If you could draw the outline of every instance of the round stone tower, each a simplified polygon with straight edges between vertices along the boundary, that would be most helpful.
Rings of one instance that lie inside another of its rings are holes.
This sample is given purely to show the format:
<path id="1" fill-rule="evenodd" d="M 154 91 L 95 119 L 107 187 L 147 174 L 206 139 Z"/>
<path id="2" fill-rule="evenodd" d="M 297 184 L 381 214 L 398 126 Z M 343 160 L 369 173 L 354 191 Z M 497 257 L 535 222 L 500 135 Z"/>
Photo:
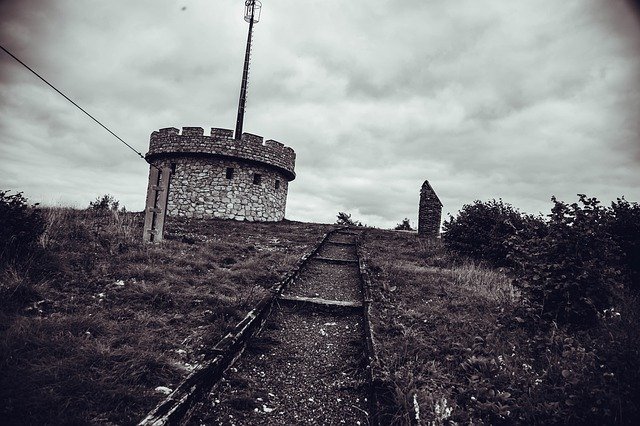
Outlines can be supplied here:
<path id="1" fill-rule="evenodd" d="M 145 158 L 159 169 L 170 171 L 166 199 L 166 215 L 171 216 L 205 218 L 219 218 L 254 221 L 281 221 L 284 217 L 289 181 L 294 180 L 295 151 L 274 140 L 263 141 L 262 137 L 244 132 L 239 140 L 234 139 L 232 130 L 213 128 L 208 136 L 201 127 L 183 127 L 181 132 L 176 128 L 165 128 L 151 133 L 149 151 Z M 149 195 L 158 182 L 152 182 L 153 167 L 149 183 Z M 146 205 L 153 205 L 148 199 Z"/>

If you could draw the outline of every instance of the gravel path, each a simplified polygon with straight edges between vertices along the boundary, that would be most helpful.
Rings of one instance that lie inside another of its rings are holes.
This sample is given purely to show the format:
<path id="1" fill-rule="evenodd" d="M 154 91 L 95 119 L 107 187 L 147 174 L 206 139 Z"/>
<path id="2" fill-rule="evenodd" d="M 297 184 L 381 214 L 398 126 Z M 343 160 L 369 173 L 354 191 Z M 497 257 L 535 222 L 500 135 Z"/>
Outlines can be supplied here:
<path id="1" fill-rule="evenodd" d="M 311 260 L 293 284 L 283 294 L 295 296 L 310 297 L 315 297 L 332 300 L 351 301 L 362 301 L 359 285 L 359 272 L 357 264 L 332 264 L 319 261 Z"/>
<path id="2" fill-rule="evenodd" d="M 326 258 L 338 259 L 349 260 L 356 260 L 357 258 L 356 250 L 355 245 L 350 246 L 325 243 L 318 253 L 318 256 Z"/>
<path id="3" fill-rule="evenodd" d="M 338 233 L 334 233 L 331 237 L 331 241 L 336 242 L 348 243 L 355 244 L 356 236 L 352 234 Z"/>
<path id="4" fill-rule="evenodd" d="M 207 399 L 197 407 L 188 424 L 197 425 L 367 425 L 368 410 L 366 378 L 362 368 L 364 359 L 362 316 L 360 312 L 348 313 L 305 305 L 291 305 L 280 299 L 275 305 L 260 335 L 251 340 L 240 360 L 229 370 Z M 347 301 L 361 301 L 359 270 L 357 264 L 339 264 L 310 260 L 298 278 L 287 291 L 288 295 Z M 357 259 L 355 247 L 325 243 L 319 252 L 319 256 L 337 259 Z M 351 235 L 332 234 L 331 241 L 353 242 L 355 237 Z"/>
<path id="5" fill-rule="evenodd" d="M 281 306 L 270 317 L 261 335 L 250 344 L 239 362 L 230 371 L 210 396 L 206 404 L 191 421 L 191 424 L 240 425 L 332 425 L 337 424 L 366 425 L 368 405 L 366 399 L 365 378 L 358 366 L 364 357 L 361 343 L 362 327 L 360 315 L 341 316 Z"/>

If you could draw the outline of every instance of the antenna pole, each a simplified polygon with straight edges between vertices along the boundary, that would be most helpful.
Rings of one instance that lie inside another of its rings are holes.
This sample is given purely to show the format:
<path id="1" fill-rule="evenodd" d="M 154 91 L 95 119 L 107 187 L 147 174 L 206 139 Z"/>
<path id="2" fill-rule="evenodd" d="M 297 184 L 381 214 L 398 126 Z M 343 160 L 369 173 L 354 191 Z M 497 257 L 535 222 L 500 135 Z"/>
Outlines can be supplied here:
<path id="1" fill-rule="evenodd" d="M 243 127 L 244 115 L 246 100 L 249 66 L 251 50 L 252 33 L 254 22 L 255 0 L 248 0 L 247 3 L 251 8 L 251 14 L 249 22 L 249 27 L 246 48 L 243 72 L 238 109 L 235 133 L 235 139 L 239 140 L 241 138 Z"/>

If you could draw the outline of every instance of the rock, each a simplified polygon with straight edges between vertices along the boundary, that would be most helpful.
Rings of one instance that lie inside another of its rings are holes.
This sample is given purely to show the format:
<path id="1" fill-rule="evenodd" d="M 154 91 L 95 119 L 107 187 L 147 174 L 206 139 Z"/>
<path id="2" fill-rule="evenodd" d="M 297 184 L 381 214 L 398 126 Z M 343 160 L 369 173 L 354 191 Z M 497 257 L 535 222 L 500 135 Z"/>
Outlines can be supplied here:
<path id="1" fill-rule="evenodd" d="M 173 390 L 169 388 L 164 386 L 159 386 L 155 388 L 155 392 L 160 393 L 165 395 L 169 395 L 172 391 Z"/>

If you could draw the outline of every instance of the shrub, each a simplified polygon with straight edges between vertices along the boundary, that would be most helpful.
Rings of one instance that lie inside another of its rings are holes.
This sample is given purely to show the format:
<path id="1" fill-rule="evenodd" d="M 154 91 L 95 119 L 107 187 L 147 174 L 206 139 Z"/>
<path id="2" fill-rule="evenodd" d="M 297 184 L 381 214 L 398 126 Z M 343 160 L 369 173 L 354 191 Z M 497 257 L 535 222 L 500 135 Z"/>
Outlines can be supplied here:
<path id="1" fill-rule="evenodd" d="M 616 203 L 612 203 L 610 213 L 608 220 L 608 231 L 620 250 L 620 267 L 625 271 L 632 290 L 636 292 L 640 292 L 640 205 L 637 203 L 630 203 L 623 198 L 619 198 Z"/>
<path id="2" fill-rule="evenodd" d="M 398 230 L 402 230 L 411 231 L 415 230 L 411 227 L 410 221 L 408 218 L 404 218 L 401 223 L 397 224 L 395 228 L 393 229 Z"/>
<path id="3" fill-rule="evenodd" d="M 337 225 L 356 226 L 363 226 L 361 222 L 352 220 L 351 218 L 351 214 L 350 214 L 343 212 L 339 212 L 337 215 L 337 219 L 336 223 Z"/>
<path id="4" fill-rule="evenodd" d="M 479 260 L 488 262 L 496 266 L 511 266 L 512 262 L 508 259 L 509 251 L 509 239 L 517 235 L 522 241 L 544 232 L 545 226 L 541 218 L 524 214 L 501 200 L 493 200 L 486 202 L 478 201 L 464 206 L 456 217 L 449 216 L 449 219 L 444 221 L 442 238 L 446 247 L 466 256 Z"/>
<path id="5" fill-rule="evenodd" d="M 111 211 L 118 211 L 119 207 L 119 201 L 115 199 L 112 195 L 106 194 L 101 197 L 97 197 L 95 201 L 89 203 L 88 209 L 96 211 L 104 212 Z M 125 210 L 123 206 L 122 211 Z"/>
<path id="6" fill-rule="evenodd" d="M 0 329 L 3 329 L 3 324 L 7 322 L 3 317 L 6 314 L 12 313 L 25 307 L 26 305 L 39 299 L 38 286 L 24 270 L 11 265 L 0 271 Z"/>
<path id="7" fill-rule="evenodd" d="M 542 313 L 558 322 L 585 326 L 592 325 L 596 320 L 599 312 L 611 307 L 613 291 L 620 281 L 620 272 L 615 266 L 618 262 L 618 251 L 615 243 L 607 231 L 610 213 L 599 204 L 598 200 L 579 194 L 580 205 L 576 203 L 568 205 L 553 198 L 554 206 L 551 211 L 546 234 L 525 240 L 520 238 L 512 238 L 514 253 L 512 259 L 517 263 L 515 285 L 521 288 L 535 308 L 539 308 Z"/>
<path id="8" fill-rule="evenodd" d="M 44 224 L 39 212 L 35 208 L 36 205 L 30 206 L 20 192 L 12 195 L 7 191 L 0 191 L 0 264 L 4 264 L 11 261 L 15 261 L 27 257 L 38 241 L 40 235 L 44 229 Z"/>

